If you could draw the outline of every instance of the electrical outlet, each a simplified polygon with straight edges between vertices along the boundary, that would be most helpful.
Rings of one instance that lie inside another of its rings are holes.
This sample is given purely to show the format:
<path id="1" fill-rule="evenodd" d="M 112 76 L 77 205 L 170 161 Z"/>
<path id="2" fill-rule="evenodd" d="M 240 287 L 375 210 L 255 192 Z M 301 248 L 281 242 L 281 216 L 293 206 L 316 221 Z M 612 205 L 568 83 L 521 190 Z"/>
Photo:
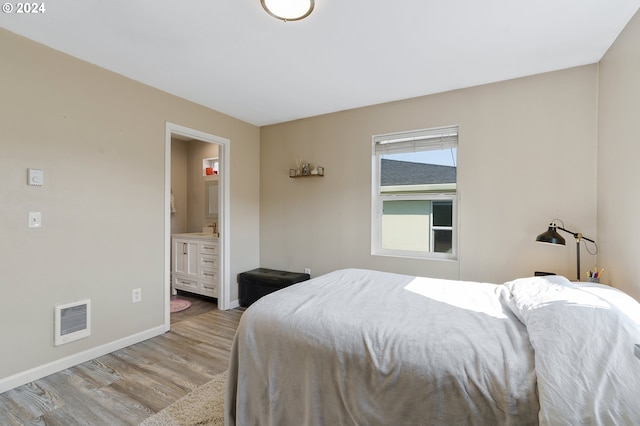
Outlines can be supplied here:
<path id="1" fill-rule="evenodd" d="M 142 298 L 142 293 L 141 288 L 137 288 L 132 290 L 132 302 L 135 303 L 140 302 Z"/>
<path id="2" fill-rule="evenodd" d="M 311 269 L 309 268 L 304 268 L 304 273 L 311 275 Z"/>

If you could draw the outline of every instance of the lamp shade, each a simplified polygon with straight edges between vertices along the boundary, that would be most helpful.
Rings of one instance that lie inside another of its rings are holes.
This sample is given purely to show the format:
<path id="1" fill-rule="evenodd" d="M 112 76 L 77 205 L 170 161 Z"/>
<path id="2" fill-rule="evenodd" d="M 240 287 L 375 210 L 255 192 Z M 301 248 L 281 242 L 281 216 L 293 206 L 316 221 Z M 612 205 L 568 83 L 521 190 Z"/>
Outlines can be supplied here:
<path id="1" fill-rule="evenodd" d="M 564 245 L 566 244 L 565 239 L 557 232 L 557 228 L 553 222 L 549 227 L 547 231 L 544 232 L 536 237 L 536 241 L 544 243 Z"/>
<path id="2" fill-rule="evenodd" d="M 310 15 L 314 8 L 314 0 L 261 0 L 262 7 L 264 8 L 267 13 L 276 18 L 285 21 L 293 21 L 300 20 Z"/>

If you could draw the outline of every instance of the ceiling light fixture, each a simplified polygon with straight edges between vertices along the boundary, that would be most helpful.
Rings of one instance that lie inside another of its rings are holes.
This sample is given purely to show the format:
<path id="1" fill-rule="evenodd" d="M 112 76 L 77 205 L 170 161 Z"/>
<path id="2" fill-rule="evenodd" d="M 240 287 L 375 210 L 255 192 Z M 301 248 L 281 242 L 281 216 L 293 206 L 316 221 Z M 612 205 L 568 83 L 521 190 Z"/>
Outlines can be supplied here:
<path id="1" fill-rule="evenodd" d="M 283 21 L 295 21 L 300 20 L 310 15 L 314 8 L 314 0 L 261 0 L 262 7 L 272 16 Z"/>

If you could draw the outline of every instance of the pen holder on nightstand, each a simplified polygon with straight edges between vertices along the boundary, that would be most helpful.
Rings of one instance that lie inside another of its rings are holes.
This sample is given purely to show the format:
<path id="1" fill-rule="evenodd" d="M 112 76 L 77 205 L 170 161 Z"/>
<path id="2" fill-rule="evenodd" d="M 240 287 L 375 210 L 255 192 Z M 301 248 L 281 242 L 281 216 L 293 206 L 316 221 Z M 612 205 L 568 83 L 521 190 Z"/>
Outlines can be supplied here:
<path id="1" fill-rule="evenodd" d="M 591 270 L 587 271 L 587 281 L 589 282 L 596 283 L 600 283 L 600 278 L 604 272 L 605 270 L 604 268 L 600 269 L 600 271 L 599 272 L 596 266 L 594 266 L 593 270 Z"/>

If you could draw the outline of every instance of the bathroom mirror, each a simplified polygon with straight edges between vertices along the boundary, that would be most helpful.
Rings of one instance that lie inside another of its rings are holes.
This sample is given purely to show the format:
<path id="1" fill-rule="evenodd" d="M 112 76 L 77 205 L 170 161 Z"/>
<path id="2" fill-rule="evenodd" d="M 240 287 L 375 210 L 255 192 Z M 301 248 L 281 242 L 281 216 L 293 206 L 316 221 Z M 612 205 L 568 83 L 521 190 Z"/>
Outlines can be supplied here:
<path id="1" fill-rule="evenodd" d="M 205 181 L 205 217 L 208 219 L 213 219 L 217 218 L 218 214 L 218 180 L 213 180 L 211 181 Z"/>

